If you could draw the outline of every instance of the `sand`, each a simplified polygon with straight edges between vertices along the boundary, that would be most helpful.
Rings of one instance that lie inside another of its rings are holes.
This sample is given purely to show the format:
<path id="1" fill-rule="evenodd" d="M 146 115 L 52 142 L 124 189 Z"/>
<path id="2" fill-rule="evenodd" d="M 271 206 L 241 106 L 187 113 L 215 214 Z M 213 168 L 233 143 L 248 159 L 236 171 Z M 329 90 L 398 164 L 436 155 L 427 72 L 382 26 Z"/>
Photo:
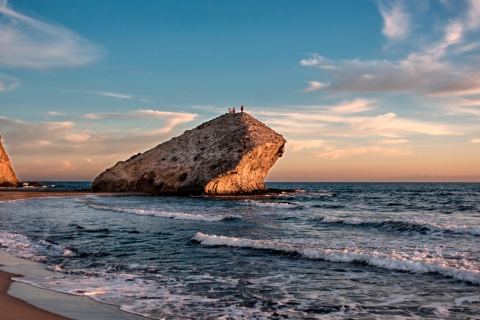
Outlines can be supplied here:
<path id="1" fill-rule="evenodd" d="M 0 317 L 1 320 L 35 319 L 42 320 L 54 320 L 69 319 L 59 315 L 37 308 L 17 298 L 8 295 L 7 292 L 12 282 L 11 278 L 20 276 L 14 274 L 8 273 L 0 270 L 0 304 L 1 308 Z"/>
<path id="2" fill-rule="evenodd" d="M 124 312 L 117 307 L 100 303 L 86 297 L 70 295 L 38 288 L 11 279 L 33 274 L 47 276 L 51 272 L 46 270 L 42 264 L 18 258 L 0 249 L 0 320 L 19 319 L 36 319 L 41 320 L 60 319 L 99 320 L 105 319 L 128 320 L 140 320 L 146 318 Z M 58 197 L 79 196 L 95 194 L 100 196 L 129 195 L 134 194 L 94 193 L 87 191 L 49 191 L 33 189 L 32 190 L 0 189 L 0 201 L 4 201 L 44 197 Z"/>

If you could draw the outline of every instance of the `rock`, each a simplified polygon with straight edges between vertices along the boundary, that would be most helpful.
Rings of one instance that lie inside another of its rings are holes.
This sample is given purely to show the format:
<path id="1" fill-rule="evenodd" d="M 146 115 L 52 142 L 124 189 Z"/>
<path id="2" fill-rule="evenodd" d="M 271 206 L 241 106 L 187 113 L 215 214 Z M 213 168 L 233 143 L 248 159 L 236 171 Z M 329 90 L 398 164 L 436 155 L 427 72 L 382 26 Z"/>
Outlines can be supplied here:
<path id="1" fill-rule="evenodd" d="M 23 187 L 28 188 L 44 188 L 47 187 L 38 182 L 34 181 L 22 181 L 21 183 Z"/>
<path id="2" fill-rule="evenodd" d="M 10 161 L 2 144 L 1 137 L 0 135 L 0 187 L 20 187 L 21 185 L 14 172 L 11 166 L 11 165 Z"/>
<path id="3" fill-rule="evenodd" d="M 269 170 L 283 154 L 286 141 L 282 136 L 251 116 L 246 113 L 226 114 L 202 124 L 194 129 L 186 131 L 181 135 L 161 144 L 156 147 L 141 154 L 137 154 L 125 161 L 121 161 L 98 176 L 92 184 L 92 191 L 97 192 L 145 192 L 153 194 L 196 194 L 219 195 L 259 193 L 267 190 L 263 182 Z"/>

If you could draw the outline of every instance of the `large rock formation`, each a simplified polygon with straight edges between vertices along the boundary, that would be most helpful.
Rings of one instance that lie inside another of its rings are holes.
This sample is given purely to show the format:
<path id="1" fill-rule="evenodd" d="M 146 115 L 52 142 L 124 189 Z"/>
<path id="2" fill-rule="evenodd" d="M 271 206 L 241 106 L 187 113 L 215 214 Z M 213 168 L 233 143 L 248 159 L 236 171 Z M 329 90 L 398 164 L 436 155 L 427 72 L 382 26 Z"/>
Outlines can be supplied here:
<path id="1" fill-rule="evenodd" d="M 264 180 L 269 170 L 283 153 L 286 140 L 282 136 L 251 116 L 245 113 L 236 113 L 223 115 L 185 132 L 181 135 L 161 144 L 154 148 L 141 154 L 136 155 L 125 161 L 121 161 L 98 176 L 92 184 L 92 190 L 96 192 L 146 192 L 154 194 L 207 194 L 211 195 L 230 194 L 243 194 L 261 192 L 266 190 Z"/>
<path id="2" fill-rule="evenodd" d="M 2 144 L 1 137 L 0 135 L 0 187 L 17 187 L 21 186 L 21 185 L 14 172 L 11 166 L 11 165 L 10 161 Z"/>

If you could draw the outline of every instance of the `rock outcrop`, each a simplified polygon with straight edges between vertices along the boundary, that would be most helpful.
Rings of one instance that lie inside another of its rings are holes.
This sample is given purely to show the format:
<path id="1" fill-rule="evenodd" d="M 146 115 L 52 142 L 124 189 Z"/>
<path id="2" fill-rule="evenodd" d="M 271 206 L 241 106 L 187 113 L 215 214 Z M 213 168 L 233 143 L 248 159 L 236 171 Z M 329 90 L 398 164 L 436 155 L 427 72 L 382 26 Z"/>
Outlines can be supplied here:
<path id="1" fill-rule="evenodd" d="M 11 165 L 10 161 L 2 144 L 1 135 L 0 137 L 0 187 L 20 187 L 21 185 L 14 172 L 11 166 Z"/>
<path id="2" fill-rule="evenodd" d="M 154 148 L 141 154 L 135 155 L 125 161 L 121 161 L 98 176 L 92 184 L 92 190 L 96 192 L 145 192 L 153 194 L 197 194 L 218 195 L 260 193 L 267 190 L 263 182 L 269 170 L 284 152 L 286 140 L 282 136 L 251 116 L 246 113 L 229 113 L 207 122 L 194 129 L 186 131 L 181 135 L 161 144 Z"/>

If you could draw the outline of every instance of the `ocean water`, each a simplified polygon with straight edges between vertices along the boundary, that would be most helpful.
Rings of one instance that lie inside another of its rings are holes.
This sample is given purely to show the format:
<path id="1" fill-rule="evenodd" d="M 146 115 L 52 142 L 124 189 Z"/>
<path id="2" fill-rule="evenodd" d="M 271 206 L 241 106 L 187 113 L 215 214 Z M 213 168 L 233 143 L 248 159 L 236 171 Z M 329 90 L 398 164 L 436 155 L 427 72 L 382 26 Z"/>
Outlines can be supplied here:
<path id="1" fill-rule="evenodd" d="M 47 269 L 55 271 L 55 275 L 47 278 L 26 277 L 20 280 L 45 288 L 89 297 L 99 301 L 120 306 L 123 310 L 156 319 L 472 319 L 480 319 L 480 183 L 269 183 L 272 188 L 299 189 L 295 192 L 266 197 L 210 197 L 90 196 L 20 200 L 0 202 L 0 247 L 18 257 L 43 262 Z"/>

